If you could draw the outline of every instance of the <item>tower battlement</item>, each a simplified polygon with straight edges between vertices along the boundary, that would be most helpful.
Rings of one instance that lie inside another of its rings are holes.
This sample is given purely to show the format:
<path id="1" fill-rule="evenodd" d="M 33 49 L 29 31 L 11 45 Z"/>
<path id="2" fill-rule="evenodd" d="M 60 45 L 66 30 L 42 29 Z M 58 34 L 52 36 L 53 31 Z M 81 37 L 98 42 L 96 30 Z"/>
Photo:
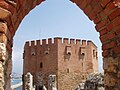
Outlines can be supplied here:
<path id="1" fill-rule="evenodd" d="M 25 43 L 25 47 L 33 46 L 44 45 L 51 45 L 49 44 L 55 45 L 59 43 L 64 44 L 75 45 L 86 46 L 91 45 L 96 47 L 96 45 L 90 40 L 85 40 L 77 39 L 69 38 L 71 39 L 67 38 L 55 37 L 53 40 L 52 38 L 44 39 L 40 40 L 28 41 Z"/>

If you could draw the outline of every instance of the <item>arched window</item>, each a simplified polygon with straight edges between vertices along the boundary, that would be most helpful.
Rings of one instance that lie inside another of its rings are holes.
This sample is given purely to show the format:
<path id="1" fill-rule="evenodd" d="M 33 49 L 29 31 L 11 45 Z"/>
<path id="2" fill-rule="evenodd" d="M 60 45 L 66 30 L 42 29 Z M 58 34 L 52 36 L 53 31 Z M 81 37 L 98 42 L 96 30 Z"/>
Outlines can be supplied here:
<path id="1" fill-rule="evenodd" d="M 82 53 L 82 56 L 86 55 L 84 54 L 86 53 Z"/>

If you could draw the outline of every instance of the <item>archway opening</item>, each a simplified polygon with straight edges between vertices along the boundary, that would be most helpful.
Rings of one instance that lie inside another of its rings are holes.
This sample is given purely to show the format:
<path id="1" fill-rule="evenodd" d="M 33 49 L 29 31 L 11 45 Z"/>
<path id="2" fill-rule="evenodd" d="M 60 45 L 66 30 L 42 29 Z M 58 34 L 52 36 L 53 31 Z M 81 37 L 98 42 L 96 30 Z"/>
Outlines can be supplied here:
<path id="1" fill-rule="evenodd" d="M 49 0 L 44 2 L 29 13 L 23 20 L 17 31 L 15 36 L 14 37 L 13 56 L 13 63 L 14 61 L 13 67 L 13 71 L 17 72 L 22 74 L 22 63 L 20 64 L 22 61 L 23 57 L 22 55 L 24 44 L 26 40 L 33 40 L 52 37 L 60 37 L 77 38 L 91 40 L 97 45 L 99 54 L 99 71 L 102 72 L 102 57 L 101 52 L 102 52 L 101 48 L 101 44 L 99 39 L 99 35 L 95 29 L 95 26 L 93 22 L 89 20 L 87 16 L 83 13 L 83 11 L 79 9 L 76 5 L 72 3 L 68 0 L 69 1 L 63 0 L 65 1 L 55 0 Z M 19 69 L 19 71 L 18 72 L 18 67 Z M 21 66 L 21 71 L 20 68 Z"/>

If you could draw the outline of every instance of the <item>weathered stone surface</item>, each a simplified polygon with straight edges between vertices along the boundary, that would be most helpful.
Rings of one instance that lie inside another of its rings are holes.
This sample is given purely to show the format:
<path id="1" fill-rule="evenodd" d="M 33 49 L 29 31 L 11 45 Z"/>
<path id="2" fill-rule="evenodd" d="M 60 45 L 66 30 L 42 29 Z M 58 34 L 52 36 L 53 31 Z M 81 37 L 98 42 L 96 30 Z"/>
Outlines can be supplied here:
<path id="1" fill-rule="evenodd" d="M 103 66 L 104 70 L 109 71 L 107 72 L 112 72 L 117 73 L 118 64 L 118 60 L 120 59 L 116 58 L 108 57 L 110 58 L 105 58 L 103 59 L 104 63 L 103 61 Z"/>
<path id="2" fill-rule="evenodd" d="M 104 77 L 105 82 L 105 86 L 106 90 L 113 90 L 114 87 L 114 90 L 119 90 L 120 89 L 119 86 L 120 85 L 119 82 L 119 75 L 120 77 L 119 70 L 119 62 L 120 58 L 119 57 L 115 58 L 109 57 L 108 58 L 104 58 L 104 67 L 103 65 L 105 72 L 105 79 Z"/>
<path id="3" fill-rule="evenodd" d="M 117 77 L 118 76 L 119 79 L 120 77 L 120 72 L 119 70 Z"/>
<path id="4" fill-rule="evenodd" d="M 11 80 L 10 82 L 10 77 L 12 70 L 12 60 L 10 58 L 8 61 L 7 59 L 6 66 L 5 72 L 6 71 L 5 73 L 6 77 L 5 76 L 5 81 L 6 87 L 5 85 L 5 90 L 9 90 L 11 86 L 11 82 L 10 84 Z"/>
<path id="5" fill-rule="evenodd" d="M 11 12 L 10 12 L 7 10 L 0 7 L 0 19 L 4 19 L 10 16 Z"/>
<path id="6" fill-rule="evenodd" d="M 70 0 L 72 1 L 80 8 L 82 9 L 89 18 L 91 20 L 93 20 L 96 25 L 96 27 L 97 31 L 101 33 L 100 36 L 100 37 L 102 44 L 105 44 L 112 41 L 117 41 L 116 37 L 120 35 L 120 31 L 118 28 L 118 30 L 115 28 L 119 27 L 120 23 L 120 12 L 119 14 L 120 6 L 120 0 L 87 0 Z M 34 0 L 34 3 L 33 0 L 28 2 L 28 0 L 1 0 L 2 2 L 1 3 L 2 7 L 6 7 L 6 9 L 4 9 L 0 7 L 0 19 L 4 19 L 10 15 L 13 15 L 10 13 L 13 12 L 14 12 L 18 15 L 14 16 L 16 17 L 18 21 L 13 23 L 14 26 L 13 26 L 17 31 L 17 27 L 19 26 L 21 19 L 19 18 L 19 14 L 22 19 L 23 19 L 28 12 L 36 6 L 42 2 L 44 0 Z M 118 66 L 120 66 L 120 65 L 115 65 L 113 62 L 113 66 L 111 61 L 109 64 L 109 61 L 105 61 L 104 66 L 105 72 L 107 73 L 112 72 L 110 73 L 115 75 L 116 78 L 118 76 L 119 78 Z M 109 46 L 111 50 L 113 49 L 116 54 L 117 55 L 115 56 L 120 55 L 120 47 L 118 47 L 119 45 L 118 46 L 114 45 L 111 48 L 110 44 Z M 108 48 L 107 46 L 104 51 L 103 49 L 103 54 L 104 58 L 109 56 L 114 57 L 114 55 L 110 55 Z M 120 90 L 120 87 L 113 88 L 109 87 L 107 87 L 106 90 Z M 13 10 L 13 8 L 8 8 L 10 7 L 9 4 L 15 7 L 16 10 Z M 8 20 L 7 23 L 12 23 L 11 22 L 11 20 Z M 28 11 L 26 13 L 26 8 L 27 8 L 29 7 Z M 17 12 L 19 12 L 23 15 L 21 15 Z M 119 81 L 118 77 L 116 80 Z M 6 3 L 7 5 L 4 4 Z M 11 12 L 9 12 L 10 10 Z M 14 19 L 13 17 L 12 19 Z M 8 24 L 10 25 L 12 24 Z M 13 37 L 12 35 L 11 37 Z M 106 63 L 108 62 L 108 64 Z M 117 12 L 114 12 L 115 11 Z"/>
<path id="7" fill-rule="evenodd" d="M 7 24 L 2 22 L 0 22 L 0 32 L 5 33 L 7 32 Z"/>
<path id="8" fill-rule="evenodd" d="M 1 80 L 0 85 L 1 83 L 0 88 L 3 88 L 1 90 L 4 88 L 4 90 L 7 85 L 8 87 L 9 85 L 9 90 L 10 88 L 10 76 L 9 78 L 11 71 L 11 69 L 10 68 L 12 65 L 10 63 L 7 65 L 8 64 L 5 63 L 9 61 L 7 61 L 8 59 L 8 54 L 6 49 L 6 45 L 4 43 L 0 43 L 0 73 L 1 71 L 0 76 L 0 82 Z M 10 71 L 6 70 L 9 69 L 10 69 Z M 6 74 L 9 73 L 9 75 Z M 8 67 L 6 67 L 8 66 L 10 66 Z M 6 85 L 5 87 L 4 85 L 5 85 Z M 6 75 L 7 75 L 7 76 L 6 77 Z M 7 89 L 6 88 L 6 90 L 7 90 Z"/>
<path id="9" fill-rule="evenodd" d="M 48 76 L 49 88 L 48 86 L 49 90 L 57 90 L 57 86 L 56 75 L 50 75 Z"/>
<path id="10" fill-rule="evenodd" d="M 11 33 L 8 29 L 8 28 L 7 24 L 8 26 L 7 22 L 0 22 L 0 33 L 4 34 L 3 39 L 6 38 L 10 41 L 11 39 Z M 7 43 L 6 41 L 5 44 Z"/>
<path id="11" fill-rule="evenodd" d="M 82 74 L 69 73 L 71 74 L 60 72 L 62 73 L 59 73 L 58 77 L 59 75 L 58 80 L 59 84 L 58 82 L 59 89 L 57 90 L 70 90 L 70 89 L 74 90 L 79 83 L 83 81 L 81 80 L 85 79 L 83 78 L 87 76 L 83 75 L 85 76 L 83 77 Z"/>
<path id="12" fill-rule="evenodd" d="M 0 61 L 3 61 L 7 60 L 8 57 L 6 49 L 6 45 L 4 43 L 0 43 Z"/>
<path id="13" fill-rule="evenodd" d="M 0 60 L 0 90 L 4 90 L 4 83 L 5 85 L 4 78 L 4 71 L 3 64 Z"/>
<path id="14" fill-rule="evenodd" d="M 117 78 L 116 78 L 110 73 L 105 73 L 105 79 L 104 77 L 105 85 L 110 86 L 115 86 L 117 83 Z"/>
<path id="15" fill-rule="evenodd" d="M 75 90 L 105 90 L 104 85 L 104 75 L 100 73 L 95 72 L 97 73 L 92 73 L 88 75 L 86 79 L 80 83 L 79 84 L 76 88 Z"/>
<path id="16" fill-rule="evenodd" d="M 25 90 L 33 90 L 33 76 L 29 71 L 25 76 Z"/>
<path id="17" fill-rule="evenodd" d="M 2 43 L 6 45 L 7 43 L 7 37 L 4 33 L 0 33 L 0 43 Z M 5 48 L 6 48 L 6 47 L 5 46 Z"/>

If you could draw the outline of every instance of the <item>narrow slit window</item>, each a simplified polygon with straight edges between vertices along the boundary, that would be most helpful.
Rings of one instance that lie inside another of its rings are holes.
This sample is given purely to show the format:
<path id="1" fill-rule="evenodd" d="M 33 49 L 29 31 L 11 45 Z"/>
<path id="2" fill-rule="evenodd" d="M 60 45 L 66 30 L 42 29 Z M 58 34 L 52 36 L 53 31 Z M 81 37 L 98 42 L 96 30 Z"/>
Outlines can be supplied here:
<path id="1" fill-rule="evenodd" d="M 40 68 L 43 68 L 43 63 L 41 61 L 40 66 Z"/>
<path id="2" fill-rule="evenodd" d="M 93 57 L 95 57 L 95 50 L 93 50 Z"/>
<path id="3" fill-rule="evenodd" d="M 67 69 L 67 73 L 71 72 L 70 71 L 68 67 Z"/>

